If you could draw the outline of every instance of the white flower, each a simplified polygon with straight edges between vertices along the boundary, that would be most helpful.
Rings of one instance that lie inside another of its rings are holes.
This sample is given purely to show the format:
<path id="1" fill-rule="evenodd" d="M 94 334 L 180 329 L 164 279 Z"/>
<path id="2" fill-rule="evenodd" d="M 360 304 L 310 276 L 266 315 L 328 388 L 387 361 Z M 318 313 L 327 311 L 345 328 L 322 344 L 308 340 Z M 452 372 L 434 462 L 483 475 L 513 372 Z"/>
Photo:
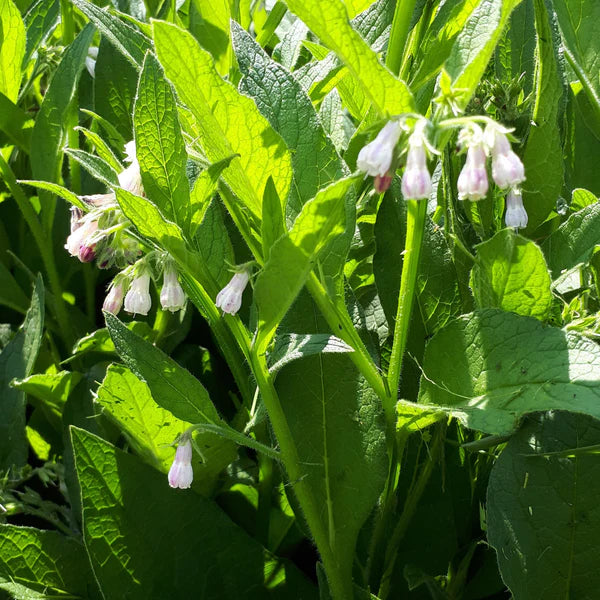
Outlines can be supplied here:
<path id="1" fill-rule="evenodd" d="M 505 223 L 507 227 L 520 228 L 526 228 L 528 221 L 528 216 L 523 204 L 521 192 L 519 189 L 511 189 L 506 198 L 506 202 Z"/>
<path id="2" fill-rule="evenodd" d="M 491 149 L 492 161 L 492 176 L 496 185 L 502 189 L 517 186 L 525 180 L 524 167 L 520 159 L 512 150 L 508 139 L 505 133 L 496 128 L 487 127 L 485 134 Z"/>
<path id="3" fill-rule="evenodd" d="M 173 488 L 185 489 L 190 488 L 193 480 L 193 469 L 191 464 L 192 456 L 192 447 L 190 438 L 186 438 L 177 448 L 174 460 L 168 474 L 168 479 L 169 485 Z"/>
<path id="4" fill-rule="evenodd" d="M 389 121 L 381 130 L 375 139 L 361 149 L 357 159 L 357 168 L 371 176 L 385 176 L 388 172 L 391 166 L 394 150 L 402 132 L 402 128 L 399 122 L 393 121 Z"/>
<path id="5" fill-rule="evenodd" d="M 241 306 L 243 292 L 249 280 L 249 272 L 245 270 L 234 275 L 230 281 L 218 294 L 216 298 L 216 306 L 226 313 L 233 315 L 237 313 Z"/>
<path id="6" fill-rule="evenodd" d="M 143 273 L 134 279 L 125 297 L 124 305 L 125 311 L 134 314 L 148 315 L 147 314 L 151 307 L 151 297 L 149 291 L 149 286 L 150 278 L 148 273 Z"/>
<path id="7" fill-rule="evenodd" d="M 120 311 L 122 307 L 125 293 L 126 282 L 126 278 L 119 277 L 114 280 L 104 301 L 103 306 L 103 310 L 111 313 L 117 315 Z"/>
<path id="8" fill-rule="evenodd" d="M 85 60 L 85 65 L 88 72 L 92 78 L 95 78 L 95 67 L 98 54 L 98 47 L 94 46 L 89 46 L 87 56 Z"/>
<path id="9" fill-rule="evenodd" d="M 403 195 L 406 199 L 425 199 L 429 198 L 432 188 L 431 177 L 427 168 L 427 158 L 425 148 L 425 138 L 423 130 L 424 125 L 418 123 L 408 141 L 409 148 L 408 149 L 406 167 L 402 179 L 402 185 L 401 187 Z"/>
<path id="10" fill-rule="evenodd" d="M 488 183 L 486 167 L 486 157 L 485 150 L 482 144 L 475 144 L 468 147 L 466 161 L 457 181 L 457 185 L 460 199 L 478 200 L 486 196 L 488 189 Z"/>
<path id="11" fill-rule="evenodd" d="M 78 258 L 82 262 L 91 262 L 95 257 L 95 253 L 96 243 L 93 239 L 94 234 L 98 231 L 98 221 L 87 215 L 77 222 L 72 218 L 71 225 L 71 232 L 66 241 L 65 247 L 71 255 Z"/>
<path id="12" fill-rule="evenodd" d="M 125 151 L 126 157 L 125 161 L 131 163 L 125 170 L 118 174 L 118 179 L 120 187 L 135 194 L 140 196 L 144 194 L 139 164 L 136 157 L 135 141 L 130 141 L 125 146 Z"/>
<path id="13" fill-rule="evenodd" d="M 175 312 L 185 307 L 186 300 L 186 295 L 179 282 L 177 277 L 177 273 L 172 264 L 166 264 L 164 271 L 164 276 L 163 285 L 160 296 L 161 305 L 164 310 Z"/>

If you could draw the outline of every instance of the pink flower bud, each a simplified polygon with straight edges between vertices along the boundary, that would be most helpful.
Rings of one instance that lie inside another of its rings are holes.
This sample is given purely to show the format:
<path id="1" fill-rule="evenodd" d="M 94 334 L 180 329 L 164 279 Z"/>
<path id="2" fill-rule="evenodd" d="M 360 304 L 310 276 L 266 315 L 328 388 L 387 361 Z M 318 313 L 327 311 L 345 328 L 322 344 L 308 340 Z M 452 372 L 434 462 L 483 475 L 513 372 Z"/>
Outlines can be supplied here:
<path id="1" fill-rule="evenodd" d="M 385 175 L 381 176 L 377 175 L 374 180 L 374 187 L 377 193 L 383 193 L 388 190 L 391 184 L 392 180 L 392 176 L 389 172 Z"/>
<path id="2" fill-rule="evenodd" d="M 148 315 L 147 314 L 151 307 L 151 297 L 149 291 L 149 286 L 150 278 L 147 273 L 143 273 L 132 281 L 130 288 L 125 297 L 124 305 L 125 311 L 134 314 Z"/>
<path id="3" fill-rule="evenodd" d="M 402 190 L 403 196 L 407 199 L 428 199 L 431 193 L 432 188 L 431 177 L 427 168 L 427 161 L 424 143 L 424 136 L 422 130 L 418 128 L 409 138 L 409 147 L 407 157 L 406 167 L 402 179 Z"/>
<path id="4" fill-rule="evenodd" d="M 89 243 L 92 236 L 98 231 L 98 224 L 97 220 L 86 219 L 85 217 L 79 220 L 79 226 L 72 223 L 72 232 L 68 237 L 66 241 L 65 247 L 71 255 L 78 258 L 83 262 L 88 262 L 94 259 L 95 255 L 95 243 Z M 94 256 L 90 256 L 90 252 L 94 252 Z"/>
<path id="5" fill-rule="evenodd" d="M 234 315 L 239 311 L 242 301 L 242 296 L 249 279 L 249 272 L 245 270 L 234 275 L 230 281 L 217 295 L 215 305 L 224 312 L 229 314 Z"/>
<path id="6" fill-rule="evenodd" d="M 379 176 L 384 177 L 390 169 L 393 157 L 394 150 L 402 131 L 401 125 L 395 121 L 389 121 L 381 130 L 375 139 L 360 150 L 357 160 L 357 168 L 371 176 Z"/>
<path id="7" fill-rule="evenodd" d="M 193 469 L 191 464 L 192 456 L 192 447 L 190 438 L 186 438 L 177 448 L 174 460 L 168 474 L 168 480 L 170 487 L 175 488 L 186 489 L 190 488 L 193 480 Z"/>
<path id="8" fill-rule="evenodd" d="M 185 307 L 186 300 L 186 295 L 179 282 L 177 277 L 177 273 L 175 269 L 172 265 L 168 264 L 165 267 L 163 285 L 160 296 L 161 305 L 164 310 L 168 310 L 171 312 L 175 312 Z"/>
<path id="9" fill-rule="evenodd" d="M 496 185 L 502 189 L 517 186 L 525 180 L 524 167 L 520 159 L 512 150 L 509 142 L 505 134 L 495 130 L 494 141 L 491 151 L 492 157 L 492 176 Z"/>
<path id="10" fill-rule="evenodd" d="M 111 313 L 117 315 L 120 311 L 122 307 L 124 298 L 126 281 L 123 277 L 117 283 L 113 283 L 103 303 L 103 310 Z"/>
<path id="11" fill-rule="evenodd" d="M 78 257 L 81 262 L 84 263 L 92 262 L 96 256 L 96 244 L 89 244 L 91 245 L 82 244 L 79 248 Z"/>
<path id="12" fill-rule="evenodd" d="M 521 192 L 519 189 L 511 189 L 506 198 L 506 202 L 505 223 L 507 227 L 518 228 L 526 228 L 528 221 L 528 216 L 523 204 Z"/>
<path id="13" fill-rule="evenodd" d="M 486 167 L 486 156 L 484 148 L 481 144 L 476 144 L 468 148 L 466 162 L 459 176 L 457 184 L 460 199 L 478 200 L 486 196 L 488 189 L 488 183 Z"/>

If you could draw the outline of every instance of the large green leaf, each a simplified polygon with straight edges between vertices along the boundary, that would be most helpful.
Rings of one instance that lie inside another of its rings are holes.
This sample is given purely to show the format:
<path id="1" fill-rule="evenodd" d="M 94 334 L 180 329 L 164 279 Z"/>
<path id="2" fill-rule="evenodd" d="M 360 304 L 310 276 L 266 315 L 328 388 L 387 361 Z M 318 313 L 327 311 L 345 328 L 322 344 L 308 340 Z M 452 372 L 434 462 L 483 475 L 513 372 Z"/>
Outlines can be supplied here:
<path id="1" fill-rule="evenodd" d="M 302 288 L 320 252 L 333 237 L 343 231 L 345 226 L 344 209 L 344 199 L 349 189 L 358 180 L 356 176 L 342 179 L 317 193 L 315 197 L 305 204 L 289 232 L 279 239 L 272 247 L 269 259 L 256 280 L 254 297 L 258 307 L 258 343 L 263 346 L 270 341 L 279 323 Z"/>
<path id="2" fill-rule="evenodd" d="M 486 309 L 462 316 L 437 333 L 429 342 L 425 353 L 419 398 L 420 403 L 436 406 L 457 417 L 468 427 L 492 434 L 504 434 L 513 431 L 522 417 L 531 412 L 555 409 L 572 411 L 600 417 L 600 349 L 596 343 L 580 335 L 543 325 L 536 319 L 521 316 L 495 309 Z"/>
<path id="3" fill-rule="evenodd" d="M 23 379 L 31 373 L 39 350 L 43 333 L 44 315 L 44 287 L 41 277 L 37 278 L 30 306 L 22 327 L 4 348 L 0 354 L 0 387 L 3 391 L 0 397 L 0 472 L 22 468 L 27 463 L 27 441 L 25 432 L 26 416 L 26 402 L 24 393 L 9 386 L 13 379 Z"/>
<path id="4" fill-rule="evenodd" d="M 519 4 L 522 0 L 482 0 L 471 14 L 457 37 L 445 66 L 452 80 L 452 86 L 456 91 L 461 90 L 460 97 L 458 101 L 459 106 L 464 109 L 467 105 L 482 77 L 513 9 Z"/>
<path id="5" fill-rule="evenodd" d="M 140 76 L 135 105 L 134 118 L 136 150 L 140 166 L 145 193 L 158 207 L 164 215 L 179 224 L 184 230 L 188 229 L 190 218 L 190 193 L 186 170 L 187 154 L 179 123 L 175 98 L 171 87 L 165 79 L 161 68 L 153 54 L 147 54 Z"/>
<path id="6" fill-rule="evenodd" d="M 126 366 L 148 384 L 154 399 L 161 407 L 167 409 L 177 418 L 192 423 L 206 422 L 216 424 L 223 424 L 204 386 L 192 375 L 154 345 L 133 333 L 112 314 L 105 313 L 106 323 L 116 349 Z"/>
<path id="7" fill-rule="evenodd" d="M 557 16 L 564 41 L 564 48 L 567 59 L 573 68 L 583 87 L 596 120 L 600 119 L 600 79 L 598 75 L 600 68 L 600 49 L 598 43 L 598 38 L 600 34 L 600 4 L 594 0 L 553 0 L 552 4 Z M 600 135 L 600 130 L 596 129 L 596 135 Z"/>
<path id="8" fill-rule="evenodd" d="M 496 549 L 501 573 L 515 600 L 542 598 L 546 600 L 572 599 L 595 600 L 600 584 L 596 549 L 600 533 L 600 508 L 597 499 L 600 489 L 600 466 L 597 453 L 586 453 L 585 447 L 600 445 L 600 422 L 587 416 L 553 412 L 530 421 L 511 439 L 493 467 L 487 492 L 487 521 L 489 542 Z"/>
<path id="9" fill-rule="evenodd" d="M 237 197 L 253 215 L 260 217 L 264 190 L 269 177 L 273 177 L 280 200 L 285 201 L 289 192 L 292 174 L 291 157 L 286 145 L 261 114 L 252 100 L 240 94 L 231 84 L 222 79 L 216 70 L 211 55 L 201 48 L 191 34 L 169 23 L 154 20 L 153 28 L 157 54 L 167 76 L 173 83 L 180 100 L 186 104 L 195 117 L 203 149 L 210 161 L 214 163 L 237 154 L 223 174 L 223 178 Z"/>
<path id="10" fill-rule="evenodd" d="M 32 4 L 23 18 L 24 23 L 26 27 L 26 48 L 23 60 L 23 67 L 24 69 L 32 56 L 36 53 L 39 46 L 46 40 L 58 23 L 59 17 L 59 0 L 38 0 Z"/>
<path id="11" fill-rule="evenodd" d="M 523 201 L 529 217 L 527 231 L 533 231 L 542 223 L 555 207 L 563 185 L 564 167 L 559 125 L 559 110 L 563 89 L 563 83 L 558 67 L 556 43 L 544 0 L 535 0 L 535 20 L 537 36 L 537 62 L 535 86 L 535 100 L 530 129 L 523 158 L 527 180 L 523 185 Z"/>
<path id="12" fill-rule="evenodd" d="M 4 94 L 0 93 L 0 130 L 6 134 L 10 141 L 18 145 L 24 152 L 29 153 L 30 145 L 30 136 L 34 122 L 30 115 L 17 106 L 7 98 Z"/>
<path id="13" fill-rule="evenodd" d="M 346 354 L 318 354 L 291 361 L 280 370 L 275 383 L 284 412 L 297 448 L 303 477 L 320 508 L 321 529 L 328 532 L 328 541 L 342 577 L 349 578 L 354 560 L 354 554 L 358 532 L 377 501 L 386 477 L 387 465 L 384 421 L 380 402 L 366 382 L 359 374 Z M 317 335 L 328 331 L 328 327 L 318 313 L 308 294 L 302 294 L 284 324 L 285 328 Z"/>
<path id="14" fill-rule="evenodd" d="M 31 527 L 25 527 L 3 524 L 0 528 L 0 588 L 13 593 L 15 598 L 83 598 L 98 599 L 99 595 L 83 544 L 74 538 L 65 536 L 55 531 L 45 531 Z M 24 588 L 13 588 L 15 584 Z M 21 594 L 14 594 L 18 590 Z"/>
<path id="15" fill-rule="evenodd" d="M 471 285 L 478 308 L 499 308 L 526 316 L 531 316 L 544 320 L 548 318 L 552 304 L 551 281 L 543 254 L 537 245 L 524 237 L 514 234 L 511 229 L 504 229 L 496 234 L 493 238 L 477 246 L 477 253 L 471 277 Z"/>
<path id="16" fill-rule="evenodd" d="M 570 269 L 578 264 L 587 262 L 592 255 L 596 245 L 600 243 L 600 204 L 596 202 L 585 207 L 569 217 L 556 231 L 545 240 L 543 246 L 553 278 L 556 279 L 562 271 Z"/>
<path id="17" fill-rule="evenodd" d="M 10 271 L 1 261 L 0 264 L 0 303 L 22 313 L 26 312 L 29 301 Z"/>
<path id="18" fill-rule="evenodd" d="M 414 103 L 412 95 L 407 85 L 392 74 L 379 60 L 376 53 L 350 24 L 347 11 L 341 0 L 287 0 L 286 3 L 291 11 L 303 20 L 322 42 L 337 54 L 360 84 L 365 94 L 369 97 L 379 113 L 384 116 L 414 111 Z"/>
<path id="19" fill-rule="evenodd" d="M 64 115 L 75 91 L 94 32 L 94 26 L 88 25 L 81 32 L 65 52 L 48 88 L 36 119 L 31 138 L 31 145 L 30 154 L 33 179 L 55 181 L 58 175 L 60 150 L 63 144 L 64 128 Z"/>
<path id="20" fill-rule="evenodd" d="M 127 597 L 133 600 L 153 598 L 193 597 L 202 600 L 229 598 L 247 598 L 251 600 L 292 597 L 315 598 L 315 591 L 291 565 L 274 564 L 264 549 L 231 521 L 216 504 L 190 491 L 170 490 L 166 476 L 143 464 L 136 457 L 126 454 L 84 430 L 72 428 L 71 433 L 78 477 L 82 495 L 84 540 L 95 573 L 105 598 Z M 288 573 L 298 587 L 290 588 L 280 576 L 271 581 L 264 574 L 272 568 Z"/>
<path id="21" fill-rule="evenodd" d="M 229 29 L 232 16 L 229 0 L 215 0 L 207 3 L 201 0 L 192 0 L 196 12 L 193 22 L 193 33 L 200 42 L 204 49 L 208 50 L 214 58 L 216 66 L 220 74 L 224 76 L 228 74 L 232 57 L 231 43 L 229 37 Z"/>
<path id="22" fill-rule="evenodd" d="M 317 193 L 318 189 L 341 177 L 343 173 L 342 162 L 329 138 L 325 135 L 311 101 L 295 78 L 283 67 L 270 59 L 258 44 L 237 24 L 232 23 L 232 39 L 239 66 L 244 77 L 240 84 L 240 91 L 254 98 L 260 111 L 283 138 L 288 147 L 292 152 L 292 163 L 294 174 L 294 184 L 287 202 L 287 217 L 294 218 L 300 211 L 302 206 Z"/>
<path id="23" fill-rule="evenodd" d="M 21 66 L 25 51 L 26 37 L 24 24 L 19 11 L 12 0 L 1 0 L 0 6 L 0 92 L 13 102 L 17 101 L 21 79 Z"/>

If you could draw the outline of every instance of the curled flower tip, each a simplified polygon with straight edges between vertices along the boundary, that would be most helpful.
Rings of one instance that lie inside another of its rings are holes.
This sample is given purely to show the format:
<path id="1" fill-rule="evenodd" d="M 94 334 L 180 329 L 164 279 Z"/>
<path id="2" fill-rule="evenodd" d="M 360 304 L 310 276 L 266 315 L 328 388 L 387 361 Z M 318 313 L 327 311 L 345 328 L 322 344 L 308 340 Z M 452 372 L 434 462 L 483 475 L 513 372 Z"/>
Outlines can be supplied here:
<path id="1" fill-rule="evenodd" d="M 186 489 L 190 488 L 193 480 L 193 469 L 191 464 L 192 456 L 192 447 L 190 438 L 186 438 L 177 448 L 174 460 L 168 474 L 168 480 L 170 487 L 175 488 Z"/>
<path id="2" fill-rule="evenodd" d="M 149 286 L 150 278 L 147 273 L 143 273 L 134 279 L 125 297 L 124 304 L 125 311 L 134 314 L 140 314 L 146 316 L 151 307 L 151 297 L 149 291 Z"/>
<path id="3" fill-rule="evenodd" d="M 511 189 L 506 198 L 506 202 L 505 223 L 507 227 L 517 228 L 526 228 L 528 221 L 528 216 L 523 204 L 521 192 L 519 189 Z"/>
<path id="4" fill-rule="evenodd" d="M 234 315 L 239 311 L 242 303 L 242 296 L 249 279 L 249 272 L 245 270 L 235 274 L 230 281 L 217 295 L 215 305 L 224 312 L 229 314 Z"/>
<path id="5" fill-rule="evenodd" d="M 120 187 L 137 195 L 142 195 L 144 194 L 139 164 L 137 160 L 135 142 L 130 140 L 125 146 L 125 161 L 131 164 L 118 175 L 118 179 Z"/>
<path id="6" fill-rule="evenodd" d="M 391 184 L 392 180 L 392 176 L 389 172 L 385 175 L 381 176 L 377 175 L 374 180 L 374 187 L 377 193 L 383 193 L 388 190 Z"/>
<path id="7" fill-rule="evenodd" d="M 173 266 L 169 264 L 165 267 L 163 285 L 160 296 L 161 305 L 164 310 L 168 310 L 171 312 L 175 312 L 184 308 L 186 301 L 186 295 L 178 280 L 176 271 Z"/>
<path id="8" fill-rule="evenodd" d="M 485 197 L 488 190 L 488 181 L 486 167 L 486 154 L 482 144 L 477 144 L 468 148 L 466 161 L 457 181 L 457 186 L 460 200 L 468 199 L 474 201 Z"/>
<path id="9" fill-rule="evenodd" d="M 103 304 L 103 310 L 111 313 L 116 316 L 120 311 L 122 307 L 125 293 L 126 279 L 122 278 L 118 282 L 113 282 Z"/>
<path id="10" fill-rule="evenodd" d="M 494 131 L 493 136 L 493 144 L 491 145 L 492 165 L 492 176 L 496 185 L 502 189 L 517 186 L 525 180 L 525 176 L 523 163 L 511 148 L 510 143 L 506 135 L 499 131 Z"/>
<path id="11" fill-rule="evenodd" d="M 371 176 L 378 176 L 383 177 L 387 175 L 391 165 L 395 148 L 402 132 L 402 128 L 399 122 L 393 121 L 389 121 L 381 130 L 375 139 L 361 149 L 357 159 L 357 168 Z"/>
<path id="12" fill-rule="evenodd" d="M 402 193 L 406 199 L 428 199 L 431 193 L 432 187 L 431 177 L 427 168 L 427 160 L 425 146 L 424 134 L 421 128 L 417 128 L 409 139 L 409 149 L 408 149 L 406 166 L 402 180 Z"/>

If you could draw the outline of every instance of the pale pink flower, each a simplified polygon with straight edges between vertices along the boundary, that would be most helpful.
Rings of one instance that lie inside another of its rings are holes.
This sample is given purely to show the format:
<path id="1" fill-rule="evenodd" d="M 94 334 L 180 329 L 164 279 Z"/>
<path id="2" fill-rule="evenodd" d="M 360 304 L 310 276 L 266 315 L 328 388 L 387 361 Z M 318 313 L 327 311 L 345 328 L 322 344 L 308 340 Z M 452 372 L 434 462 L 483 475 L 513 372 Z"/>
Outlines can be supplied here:
<path id="1" fill-rule="evenodd" d="M 149 291 L 149 286 L 150 278 L 148 273 L 143 273 L 134 279 L 125 297 L 124 304 L 125 311 L 134 314 L 148 315 L 147 314 L 151 307 L 151 297 Z"/>
<path id="2" fill-rule="evenodd" d="M 242 296 L 249 279 L 249 272 L 245 270 L 235 274 L 230 281 L 218 294 L 216 298 L 216 306 L 226 313 L 234 315 L 239 311 L 242 301 Z"/>
<path id="3" fill-rule="evenodd" d="M 178 445 L 174 460 L 168 474 L 168 480 L 170 487 L 175 488 L 186 489 L 190 488 L 193 480 L 193 469 L 191 464 L 192 456 L 192 446 L 190 438 L 186 438 L 183 442 Z"/>
<path id="4" fill-rule="evenodd" d="M 357 159 L 357 168 L 371 176 L 385 176 L 390 169 L 393 157 L 394 150 L 402 132 L 402 128 L 399 122 L 393 121 L 389 121 L 381 130 L 375 139 L 361 149 Z"/>

